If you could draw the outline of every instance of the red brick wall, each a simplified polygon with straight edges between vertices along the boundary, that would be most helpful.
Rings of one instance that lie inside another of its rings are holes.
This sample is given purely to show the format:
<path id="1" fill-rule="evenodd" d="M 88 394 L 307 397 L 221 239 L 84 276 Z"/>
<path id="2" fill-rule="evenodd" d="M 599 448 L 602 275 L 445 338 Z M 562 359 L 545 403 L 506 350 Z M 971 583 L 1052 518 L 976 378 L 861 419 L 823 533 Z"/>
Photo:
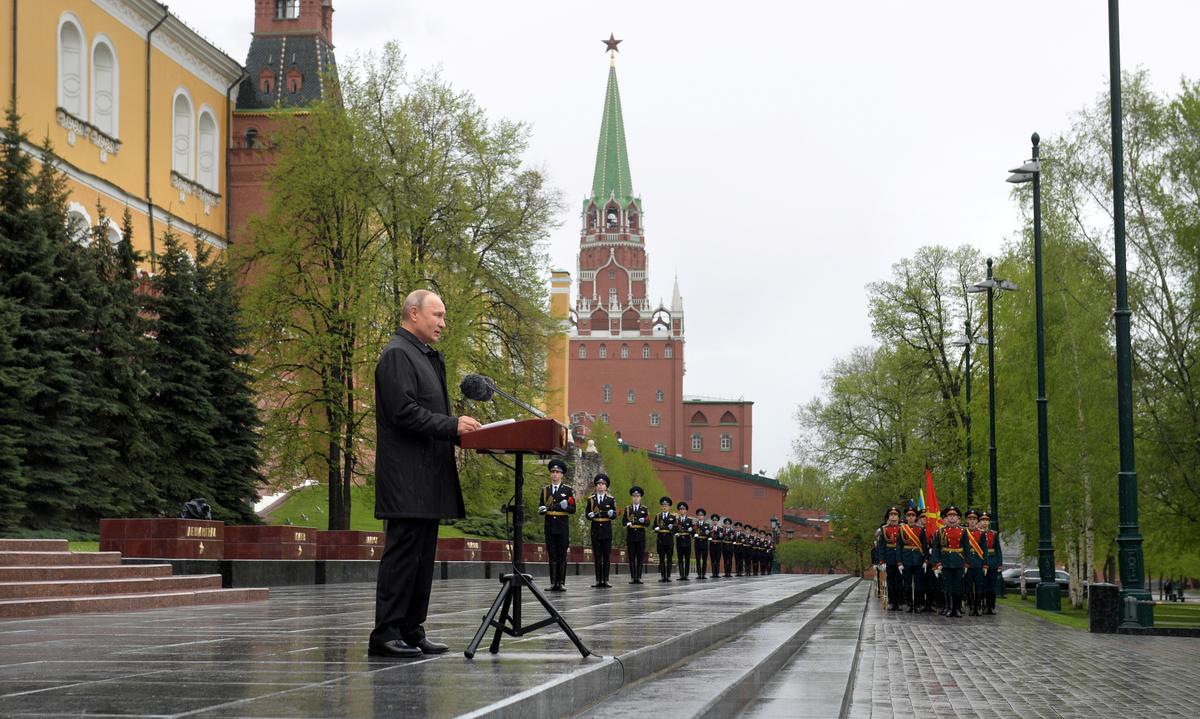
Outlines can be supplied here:
<path id="1" fill-rule="evenodd" d="M 685 402 L 682 410 L 685 423 L 683 449 L 679 451 L 686 459 L 711 464 L 749 473 L 755 473 L 752 458 L 752 402 L 707 402 Z M 692 434 L 700 435 L 702 443 L 700 452 L 692 450 Z M 725 434 L 730 435 L 731 444 L 730 451 L 721 450 L 721 437 Z M 698 412 L 704 416 L 705 423 L 697 424 L 692 421 Z"/>
<path id="2" fill-rule="evenodd" d="M 739 480 L 658 459 L 651 455 L 652 464 L 672 499 L 677 502 L 685 498 L 685 482 L 690 477 L 691 498 L 686 500 L 692 511 L 702 506 L 710 516 L 714 512 L 723 517 L 727 515 L 738 521 L 769 530 L 771 516 L 782 519 L 785 493 L 783 489 L 776 489 L 748 481 Z M 653 506 L 657 501 L 656 497 L 647 502 Z"/>
<path id="3" fill-rule="evenodd" d="M 332 7 L 326 9 L 322 7 L 322 0 L 299 0 L 299 16 L 295 19 L 276 20 L 276 0 L 255 0 L 255 33 L 278 33 L 295 34 L 309 32 L 316 32 L 322 35 L 332 44 Z"/>

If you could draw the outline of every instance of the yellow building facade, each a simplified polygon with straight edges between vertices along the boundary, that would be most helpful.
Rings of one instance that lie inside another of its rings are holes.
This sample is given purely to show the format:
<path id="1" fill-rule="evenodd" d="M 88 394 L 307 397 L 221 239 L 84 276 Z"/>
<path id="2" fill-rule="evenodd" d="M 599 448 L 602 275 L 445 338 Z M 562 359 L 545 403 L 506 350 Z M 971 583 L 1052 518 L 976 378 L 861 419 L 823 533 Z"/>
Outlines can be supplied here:
<path id="1" fill-rule="evenodd" d="M 231 96 L 242 75 L 241 66 L 169 12 L 165 6 L 151 0 L 0 0 L 0 84 L 10 95 L 4 104 L 15 106 L 30 143 L 26 149 L 37 158 L 42 140 L 49 137 L 68 181 L 71 221 L 81 227 L 97 223 L 97 203 L 103 206 L 110 221 L 110 237 L 116 240 L 122 212 L 128 207 L 133 217 L 135 248 L 146 255 L 145 269 L 154 270 L 154 253 L 161 250 L 160 236 L 168 227 L 189 246 L 198 238 L 223 251 L 229 236 L 228 157 Z"/>

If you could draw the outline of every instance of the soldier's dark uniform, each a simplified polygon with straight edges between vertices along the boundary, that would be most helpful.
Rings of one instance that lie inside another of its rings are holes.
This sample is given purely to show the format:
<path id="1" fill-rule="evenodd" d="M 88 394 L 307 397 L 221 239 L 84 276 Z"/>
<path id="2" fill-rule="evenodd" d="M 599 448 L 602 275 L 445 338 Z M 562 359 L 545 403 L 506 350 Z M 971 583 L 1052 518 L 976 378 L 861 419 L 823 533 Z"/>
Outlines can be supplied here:
<path id="1" fill-rule="evenodd" d="M 569 541 L 569 516 L 576 512 L 576 501 L 571 487 L 561 482 L 557 485 L 551 484 L 546 486 L 542 490 L 538 512 L 545 515 L 544 531 L 549 560 L 551 586 L 548 591 L 565 591 L 567 552 Z M 563 461 L 554 458 L 548 464 L 552 479 L 559 477 L 565 478 L 566 466 Z M 553 472 L 558 469 L 563 474 L 557 475 Z"/>
<path id="2" fill-rule="evenodd" d="M 751 528 L 749 540 L 749 547 L 748 552 L 750 560 L 750 572 L 752 576 L 758 576 L 761 572 L 761 536 L 759 528 Z"/>
<path id="3" fill-rule="evenodd" d="M 901 561 L 900 565 L 903 569 L 903 599 L 908 605 L 908 613 L 921 612 L 921 595 L 924 590 L 922 574 L 925 565 L 926 543 L 923 531 L 916 524 L 916 509 L 910 502 L 906 512 L 906 522 L 901 528 Z"/>
<path id="4" fill-rule="evenodd" d="M 694 545 L 698 580 L 705 580 L 708 560 L 712 526 L 708 521 L 706 509 L 698 508 L 696 512 L 696 523 L 694 531 Z"/>
<path id="5" fill-rule="evenodd" d="M 684 581 L 689 581 L 690 563 L 695 525 L 695 521 L 684 513 L 690 508 L 686 502 L 680 501 L 675 508 L 679 511 L 677 518 L 675 538 L 677 559 L 679 568 L 679 580 Z"/>
<path id="6" fill-rule="evenodd" d="M 736 547 L 736 532 L 734 528 L 732 519 L 726 516 L 723 521 L 724 538 L 722 548 L 723 565 L 725 578 L 732 577 L 733 560 Z"/>
<path id="7" fill-rule="evenodd" d="M 969 507 L 967 514 L 968 526 L 967 530 L 968 534 L 964 549 L 964 556 L 966 565 L 965 580 L 965 591 L 970 616 L 979 616 L 980 612 L 984 585 L 984 569 L 986 558 L 982 544 L 984 540 L 982 532 L 977 526 L 979 514 L 979 510 Z"/>
<path id="8" fill-rule="evenodd" d="M 886 515 L 888 523 L 883 526 L 879 536 L 878 553 L 882 567 L 876 567 L 886 572 L 888 610 L 895 611 L 899 609 L 899 605 L 903 591 L 903 579 L 899 567 L 900 555 L 899 548 L 900 534 L 899 519 L 900 513 L 898 507 L 893 506 L 888 508 Z M 891 525 L 891 517 L 894 513 L 898 522 Z"/>
<path id="9" fill-rule="evenodd" d="M 660 512 L 656 514 L 653 523 L 653 528 L 656 534 L 656 547 L 659 558 L 660 582 L 670 582 L 671 565 L 673 556 L 674 536 L 676 525 L 676 517 L 670 510 L 672 502 L 669 497 L 661 497 L 660 502 Z"/>
<path id="10" fill-rule="evenodd" d="M 964 550 L 967 541 L 967 530 L 956 523 L 960 512 L 955 504 L 949 504 L 942 513 L 944 520 L 954 516 L 955 523 L 942 526 L 934 536 L 932 556 L 934 561 L 935 574 L 940 575 L 941 588 L 945 598 L 945 608 L 942 612 L 952 617 L 961 617 L 960 606 L 963 589 L 963 575 L 965 563 Z"/>
<path id="11" fill-rule="evenodd" d="M 721 560 L 723 548 L 724 534 L 724 530 L 721 524 L 721 517 L 714 513 L 711 518 L 711 529 L 709 545 L 711 570 L 712 578 L 720 578 L 721 566 Z"/>
<path id="12" fill-rule="evenodd" d="M 648 509 L 640 503 L 645 491 L 640 487 L 635 485 L 629 490 L 634 503 L 624 509 L 622 515 L 623 524 L 626 528 L 626 549 L 630 568 L 631 584 L 640 584 L 645 560 L 645 530 L 649 523 L 649 516 Z"/>
<path id="13" fill-rule="evenodd" d="M 980 522 L 984 536 L 983 547 L 986 556 L 985 563 L 986 569 L 984 595 L 985 614 L 995 615 L 997 586 L 1001 579 L 1001 569 L 1003 558 L 998 532 L 990 528 L 990 515 L 985 509 L 980 516 Z"/>
<path id="14" fill-rule="evenodd" d="M 610 566 L 612 539 L 612 523 L 616 515 L 615 497 L 607 493 L 609 478 L 605 473 L 596 474 L 594 481 L 597 491 L 587 497 L 586 515 L 590 522 L 591 541 L 596 582 L 592 588 L 612 588 L 608 581 Z M 600 485 L 604 486 L 604 495 L 600 494 Z"/>

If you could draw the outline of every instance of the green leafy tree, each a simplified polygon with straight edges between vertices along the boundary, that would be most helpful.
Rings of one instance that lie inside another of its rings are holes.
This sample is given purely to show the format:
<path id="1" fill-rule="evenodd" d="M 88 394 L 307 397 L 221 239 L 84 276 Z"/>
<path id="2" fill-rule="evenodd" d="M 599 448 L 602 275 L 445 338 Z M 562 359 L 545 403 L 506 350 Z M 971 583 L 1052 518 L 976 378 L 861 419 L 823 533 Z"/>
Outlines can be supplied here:
<path id="1" fill-rule="evenodd" d="M 820 467 L 805 463 L 790 462 L 776 473 L 776 480 L 788 487 L 788 492 L 786 498 L 787 506 L 801 508 L 816 508 L 827 509 L 830 505 L 833 493 L 833 486 L 828 471 Z"/>

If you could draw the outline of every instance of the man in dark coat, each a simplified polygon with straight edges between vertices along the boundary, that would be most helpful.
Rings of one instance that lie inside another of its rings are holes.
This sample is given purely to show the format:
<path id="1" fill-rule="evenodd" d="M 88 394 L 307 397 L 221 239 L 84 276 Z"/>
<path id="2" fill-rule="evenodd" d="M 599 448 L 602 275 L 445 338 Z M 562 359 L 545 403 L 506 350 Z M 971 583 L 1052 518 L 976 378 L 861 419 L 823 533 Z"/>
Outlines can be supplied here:
<path id="1" fill-rule="evenodd" d="M 375 373 L 377 446 L 376 465 L 376 518 L 386 520 L 386 543 L 378 571 L 375 626 L 369 641 L 369 655 L 404 658 L 446 652 L 446 646 L 428 640 L 423 627 L 431 592 L 439 518 L 463 518 L 465 514 L 453 448 L 460 434 L 480 428 L 475 418 L 451 416 L 443 357 L 429 345 L 438 341 L 445 326 L 445 306 L 437 295 L 424 289 L 411 292 L 403 303 L 403 323 L 381 354 Z"/>

